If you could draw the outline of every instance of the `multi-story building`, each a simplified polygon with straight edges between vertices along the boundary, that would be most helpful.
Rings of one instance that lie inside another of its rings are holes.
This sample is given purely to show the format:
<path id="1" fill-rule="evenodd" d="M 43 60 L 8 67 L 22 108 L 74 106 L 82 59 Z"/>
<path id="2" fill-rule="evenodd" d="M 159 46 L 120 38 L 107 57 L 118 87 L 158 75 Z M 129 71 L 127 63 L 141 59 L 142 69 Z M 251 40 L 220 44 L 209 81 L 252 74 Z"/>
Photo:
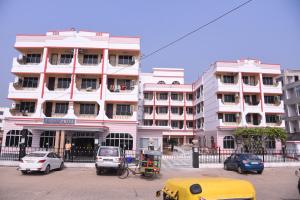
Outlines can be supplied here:
<path id="1" fill-rule="evenodd" d="M 286 69 L 288 70 L 283 70 L 281 76 L 277 79 L 283 84 L 284 104 L 285 115 L 284 116 L 285 122 L 285 126 L 288 133 L 287 148 L 295 149 L 300 150 L 300 70 L 290 70 Z"/>
<path id="2" fill-rule="evenodd" d="M 157 149 L 162 149 L 163 144 L 174 140 L 177 144 L 191 143 L 194 138 L 200 138 L 202 146 L 211 147 L 234 148 L 235 144 L 232 135 L 236 127 L 263 127 L 267 126 L 284 127 L 281 117 L 283 110 L 281 83 L 274 80 L 280 73 L 280 65 L 264 64 L 257 60 L 239 60 L 235 62 L 216 62 L 193 83 L 189 84 L 184 84 L 184 69 L 174 68 L 153 68 L 153 73 L 142 73 L 139 68 L 140 46 L 140 39 L 136 37 L 114 37 L 106 33 L 69 30 L 71 31 L 51 31 L 43 35 L 17 35 L 15 47 L 20 53 L 19 58 L 13 58 L 12 72 L 15 76 L 15 81 L 10 83 L 8 98 L 12 100 L 12 106 L 5 120 L 2 146 L 18 146 L 22 136 L 26 135 L 27 146 L 36 147 L 64 148 L 65 143 L 69 141 L 77 148 L 92 148 L 99 144 L 118 146 L 124 146 L 128 149 L 136 150 L 140 148 L 146 148 L 151 143 Z M 275 141 L 269 141 L 270 147 L 275 147 Z"/>
<path id="3" fill-rule="evenodd" d="M 171 140 L 178 144 L 182 144 L 191 143 L 194 136 L 193 128 L 194 124 L 193 106 L 193 89 L 191 84 L 184 84 L 184 69 L 174 68 L 153 68 L 153 73 L 141 73 L 140 78 L 140 103 L 139 118 L 140 124 L 138 128 L 138 135 L 141 146 L 139 147 L 145 147 L 149 138 L 153 140 L 155 145 L 159 143 L 155 141 L 160 141 L 159 144 L 166 144 Z"/>
<path id="4" fill-rule="evenodd" d="M 283 102 L 281 98 L 282 93 L 281 84 L 276 82 L 275 77 L 280 74 L 280 65 L 272 64 L 265 64 L 258 60 L 239 60 L 231 62 L 219 61 L 214 63 L 193 85 L 195 97 L 196 113 L 195 117 L 196 123 L 196 131 L 200 137 L 202 146 L 213 147 L 219 147 L 227 149 L 235 148 L 236 144 L 232 135 L 235 129 L 239 127 L 264 127 L 268 126 L 277 127 L 284 127 L 284 123 L 281 118 L 283 111 Z M 275 141 L 268 141 L 268 148 L 275 148 Z M 279 143 L 276 147 L 280 148 Z"/>
<path id="5" fill-rule="evenodd" d="M 15 81 L 9 84 L 9 91 L 8 98 L 12 100 L 12 107 L 5 121 L 3 146 L 18 146 L 20 141 L 22 128 L 26 130 L 26 146 L 41 147 L 63 148 L 67 140 L 77 148 L 93 147 L 98 144 L 105 143 L 112 145 L 125 145 L 129 149 L 136 149 L 137 119 L 138 87 L 139 71 L 140 37 L 114 37 L 107 33 L 69 30 L 71 31 L 50 31 L 43 35 L 17 35 L 15 46 L 16 50 L 20 52 L 20 56 L 13 59 L 12 72 L 15 76 Z"/>
<path id="6" fill-rule="evenodd" d="M 0 107 L 0 146 L 2 143 L 3 138 L 4 126 L 4 119 L 5 117 L 8 113 L 9 108 L 5 107 Z"/>

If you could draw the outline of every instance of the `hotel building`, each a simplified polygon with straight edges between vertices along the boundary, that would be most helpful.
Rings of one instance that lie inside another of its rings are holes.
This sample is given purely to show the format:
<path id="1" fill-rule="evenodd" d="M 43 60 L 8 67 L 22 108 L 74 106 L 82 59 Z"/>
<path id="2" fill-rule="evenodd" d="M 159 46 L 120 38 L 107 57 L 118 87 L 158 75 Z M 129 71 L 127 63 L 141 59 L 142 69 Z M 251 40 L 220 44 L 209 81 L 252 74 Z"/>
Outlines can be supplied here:
<path id="1" fill-rule="evenodd" d="M 162 149 L 171 139 L 179 144 L 191 143 L 192 139 L 199 139 L 201 146 L 210 147 L 219 147 L 227 149 L 235 148 L 235 143 L 232 136 L 234 130 L 238 127 L 264 127 L 269 126 L 284 127 L 284 123 L 280 117 L 283 113 L 281 82 L 277 83 L 275 79 L 280 73 L 280 65 L 264 64 L 257 60 L 240 60 L 233 62 L 216 62 L 194 82 L 190 84 L 184 84 L 184 69 L 176 68 L 153 68 L 152 73 L 143 73 L 140 69 L 140 37 L 119 37 L 111 36 L 107 33 L 69 30 L 71 31 L 50 31 L 43 35 L 17 35 L 15 47 L 20 53 L 19 57 L 13 59 L 12 72 L 15 76 L 15 81 L 10 83 L 8 98 L 12 100 L 12 106 L 5 120 L 2 146 L 18 146 L 20 141 L 22 128 L 26 130 L 26 142 L 28 147 L 37 147 L 64 148 L 65 142 L 70 141 L 77 148 L 92 148 L 101 144 L 117 146 L 126 146 L 127 149 L 136 150 L 147 147 L 150 143 L 154 145 L 156 149 Z M 269 148 L 277 148 L 276 141 L 269 141 Z"/>

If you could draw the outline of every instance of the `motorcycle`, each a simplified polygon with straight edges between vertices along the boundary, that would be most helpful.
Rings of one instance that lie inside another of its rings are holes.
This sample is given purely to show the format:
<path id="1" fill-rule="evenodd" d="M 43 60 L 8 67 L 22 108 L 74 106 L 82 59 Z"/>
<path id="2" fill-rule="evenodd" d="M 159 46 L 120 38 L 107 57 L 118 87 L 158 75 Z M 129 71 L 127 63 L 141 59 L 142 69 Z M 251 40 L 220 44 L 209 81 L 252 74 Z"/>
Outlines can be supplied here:
<path id="1" fill-rule="evenodd" d="M 295 174 L 298 178 L 299 176 L 298 183 L 298 190 L 300 195 L 300 167 L 299 169 L 295 171 Z"/>

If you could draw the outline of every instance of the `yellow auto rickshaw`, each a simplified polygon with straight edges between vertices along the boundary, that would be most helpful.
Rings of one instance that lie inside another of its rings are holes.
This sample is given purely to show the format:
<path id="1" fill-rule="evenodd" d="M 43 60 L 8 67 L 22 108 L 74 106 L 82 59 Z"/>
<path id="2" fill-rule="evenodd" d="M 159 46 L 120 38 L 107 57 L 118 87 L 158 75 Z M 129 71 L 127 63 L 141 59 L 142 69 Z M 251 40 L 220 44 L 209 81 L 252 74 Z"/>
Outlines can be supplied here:
<path id="1" fill-rule="evenodd" d="M 166 200 L 208 200 L 231 199 L 239 199 L 256 200 L 256 193 L 254 187 L 250 182 L 243 180 L 238 179 L 220 178 L 176 178 L 167 180 L 162 190 L 156 192 L 156 197 L 159 197 L 163 192 L 163 199 Z"/>

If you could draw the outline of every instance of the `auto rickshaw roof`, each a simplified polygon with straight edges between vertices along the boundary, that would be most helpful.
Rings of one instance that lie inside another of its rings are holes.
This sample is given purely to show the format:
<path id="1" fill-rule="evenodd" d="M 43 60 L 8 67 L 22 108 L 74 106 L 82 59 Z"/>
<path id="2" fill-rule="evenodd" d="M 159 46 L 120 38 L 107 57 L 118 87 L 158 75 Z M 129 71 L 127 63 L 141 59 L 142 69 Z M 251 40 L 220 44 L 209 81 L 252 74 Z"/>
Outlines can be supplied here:
<path id="1" fill-rule="evenodd" d="M 142 153 L 146 155 L 160 156 L 163 154 L 159 151 L 151 150 L 146 150 Z"/>

